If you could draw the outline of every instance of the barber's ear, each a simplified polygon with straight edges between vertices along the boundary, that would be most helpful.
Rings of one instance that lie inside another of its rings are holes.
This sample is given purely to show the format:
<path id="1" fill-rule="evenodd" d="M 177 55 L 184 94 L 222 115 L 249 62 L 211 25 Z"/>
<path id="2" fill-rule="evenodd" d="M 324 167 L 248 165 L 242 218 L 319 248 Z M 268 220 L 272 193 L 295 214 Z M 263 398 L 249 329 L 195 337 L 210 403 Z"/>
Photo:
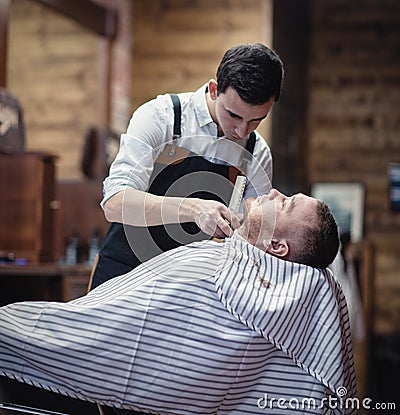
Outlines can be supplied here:
<path id="1" fill-rule="evenodd" d="M 217 97 L 217 81 L 213 79 L 211 79 L 208 84 L 209 93 L 212 100 L 215 100 Z"/>
<path id="2" fill-rule="evenodd" d="M 270 240 L 264 240 L 263 243 L 265 249 L 267 253 L 271 253 L 270 254 L 281 258 L 285 258 L 289 253 L 289 246 L 286 240 L 283 239 L 279 240 L 274 239 Z"/>

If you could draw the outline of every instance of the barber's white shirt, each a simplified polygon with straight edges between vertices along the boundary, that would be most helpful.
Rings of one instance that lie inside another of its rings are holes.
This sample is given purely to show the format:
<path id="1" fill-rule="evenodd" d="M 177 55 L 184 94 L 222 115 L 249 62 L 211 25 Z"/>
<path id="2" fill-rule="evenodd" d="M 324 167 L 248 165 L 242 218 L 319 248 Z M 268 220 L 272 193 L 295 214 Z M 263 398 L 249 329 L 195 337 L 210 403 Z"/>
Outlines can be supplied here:
<path id="1" fill-rule="evenodd" d="M 0 310 L 0 374 L 66 395 L 111 406 L 160 414 L 257 414 L 328 413 L 327 393 L 338 399 L 344 392 L 346 399 L 355 396 L 355 380 L 347 308 L 340 288 L 330 272 L 284 261 L 266 254 L 239 238 L 234 237 L 222 243 L 210 241 L 198 242 L 166 252 L 143 264 L 127 274 L 108 281 L 85 296 L 68 303 L 28 302 L 4 306 Z M 352 409 L 341 408 L 336 400 L 335 414 L 353 413 Z"/>
<path id="2" fill-rule="evenodd" d="M 172 143 L 174 116 L 172 102 L 169 94 L 164 94 L 142 105 L 133 113 L 126 133 L 121 135 L 119 151 L 111 167 L 109 176 L 105 179 L 103 189 L 104 196 L 102 205 L 113 195 L 130 187 L 147 192 L 149 186 L 149 182 L 155 162 L 167 144 Z M 243 148 L 247 143 L 247 138 L 235 141 L 228 140 L 224 137 L 218 137 L 217 125 L 212 119 L 206 103 L 206 84 L 196 91 L 178 94 L 181 102 L 182 116 L 182 137 L 178 140 L 177 145 L 189 151 L 194 155 L 202 156 L 207 160 L 214 163 L 241 167 L 243 159 Z M 271 189 L 272 171 L 272 158 L 270 149 L 263 137 L 256 132 L 256 141 L 253 156 L 247 168 L 248 185 L 246 191 L 245 198 L 267 193 Z"/>

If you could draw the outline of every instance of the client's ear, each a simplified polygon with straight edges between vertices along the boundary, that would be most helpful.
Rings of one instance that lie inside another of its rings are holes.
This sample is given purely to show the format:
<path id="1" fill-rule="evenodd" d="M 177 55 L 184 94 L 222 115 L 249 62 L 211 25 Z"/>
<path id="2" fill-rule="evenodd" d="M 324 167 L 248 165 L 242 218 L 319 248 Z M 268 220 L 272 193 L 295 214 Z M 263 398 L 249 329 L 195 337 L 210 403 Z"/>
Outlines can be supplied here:
<path id="1" fill-rule="evenodd" d="M 285 258 L 289 253 L 289 246 L 286 240 L 282 239 L 281 240 L 273 239 L 271 240 L 264 240 L 263 243 L 266 252 L 270 254 L 281 258 Z"/>

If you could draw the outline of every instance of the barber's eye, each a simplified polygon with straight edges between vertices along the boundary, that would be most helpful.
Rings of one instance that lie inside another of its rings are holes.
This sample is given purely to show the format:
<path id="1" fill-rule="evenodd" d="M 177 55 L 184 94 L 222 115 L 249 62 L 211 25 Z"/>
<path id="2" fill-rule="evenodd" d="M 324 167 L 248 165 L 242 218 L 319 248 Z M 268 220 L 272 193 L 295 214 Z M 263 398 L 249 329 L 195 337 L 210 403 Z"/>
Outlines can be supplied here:
<path id="1" fill-rule="evenodd" d="M 235 118 L 235 119 L 240 118 L 237 114 L 231 113 L 233 112 L 228 111 L 228 115 L 229 113 L 230 117 Z"/>

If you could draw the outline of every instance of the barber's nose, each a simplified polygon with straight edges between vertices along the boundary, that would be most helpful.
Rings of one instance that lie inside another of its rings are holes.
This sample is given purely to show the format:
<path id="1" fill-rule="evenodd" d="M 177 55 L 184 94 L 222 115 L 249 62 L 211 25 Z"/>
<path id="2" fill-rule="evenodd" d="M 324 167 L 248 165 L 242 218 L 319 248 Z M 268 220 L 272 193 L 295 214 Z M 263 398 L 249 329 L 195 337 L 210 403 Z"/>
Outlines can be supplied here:
<path id="1" fill-rule="evenodd" d="M 248 131 L 249 129 L 249 124 L 245 121 L 243 120 L 240 124 L 236 125 L 235 131 L 239 138 L 244 138 L 252 131 Z"/>

